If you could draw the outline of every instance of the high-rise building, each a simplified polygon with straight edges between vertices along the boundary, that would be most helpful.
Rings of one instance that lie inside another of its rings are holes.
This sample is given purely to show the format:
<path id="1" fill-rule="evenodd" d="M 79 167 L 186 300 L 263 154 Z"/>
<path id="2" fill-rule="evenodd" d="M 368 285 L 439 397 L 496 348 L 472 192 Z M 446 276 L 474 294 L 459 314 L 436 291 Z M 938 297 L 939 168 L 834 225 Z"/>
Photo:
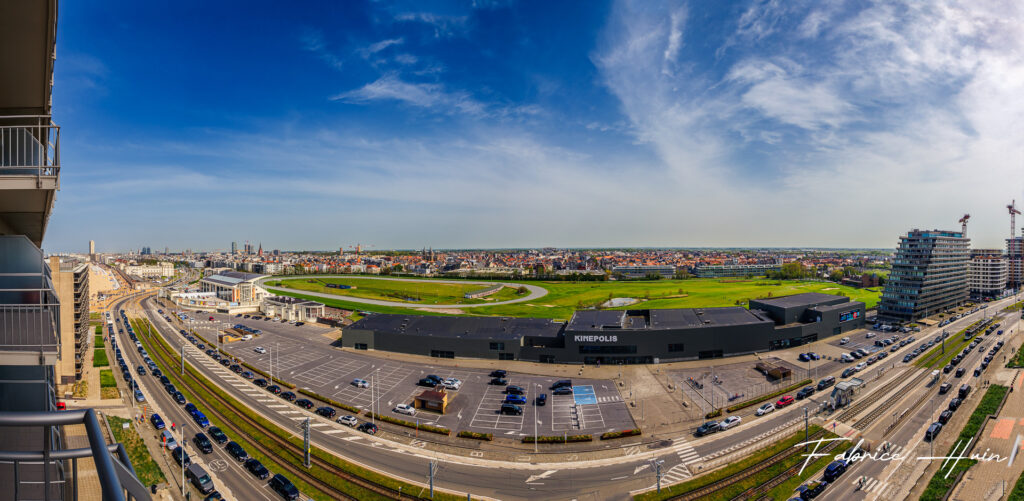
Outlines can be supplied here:
<path id="1" fill-rule="evenodd" d="M 63 395 L 70 392 L 70 386 L 82 378 L 87 351 L 90 346 L 89 314 L 90 310 L 89 291 L 89 264 L 70 260 L 62 262 L 57 256 L 51 256 L 49 261 L 55 291 L 62 307 L 59 316 L 61 353 L 74 356 L 63 356 L 57 365 L 56 372 L 59 394 Z"/>
<path id="2" fill-rule="evenodd" d="M 995 297 L 1000 295 L 1007 287 L 1009 272 L 1009 265 L 1006 257 L 1000 249 L 972 249 L 969 270 L 969 286 L 971 297 L 978 298 Z"/>
<path id="3" fill-rule="evenodd" d="M 150 247 L 146 246 L 141 248 L 140 255 L 150 255 L 152 254 L 151 249 Z"/>
<path id="4" fill-rule="evenodd" d="M 233 241 L 232 243 L 231 241 L 231 254 L 237 254 L 238 248 L 237 242 Z"/>
<path id="5" fill-rule="evenodd" d="M 1013 289 L 1019 289 L 1024 283 L 1024 237 L 1017 236 L 1006 240 L 1006 252 L 1008 264 L 1008 286 Z"/>
<path id="6" fill-rule="evenodd" d="M 879 304 L 879 317 L 902 321 L 914 321 L 966 302 L 968 298 L 969 240 L 961 231 L 923 230 L 914 229 L 902 236 L 892 263 L 892 268 Z"/>
<path id="7" fill-rule="evenodd" d="M 126 489 L 134 499 L 151 500 L 150 492 L 130 473 L 131 461 L 121 446 L 116 460 L 108 450 L 94 409 L 69 407 L 68 411 L 57 413 L 58 366 L 75 360 L 76 351 L 62 348 L 62 312 L 76 310 L 73 301 L 61 304 L 52 271 L 40 250 L 61 176 L 60 129 L 51 119 L 53 71 L 57 53 L 57 0 L 24 1 L 0 2 L 0 111 L 0 299 L 0 453 L 5 457 L 39 457 L 29 461 L 0 461 L 1 499 L 71 499 L 78 496 L 118 500 L 125 499 Z M 87 287 L 82 283 L 76 291 L 72 274 L 72 296 Z M 83 436 L 76 424 L 86 425 L 88 441 Z M 90 482 L 79 482 L 79 476 L 91 478 Z M 90 485 L 98 485 L 102 492 L 96 492 Z M 70 433 L 77 435 L 72 446 Z"/>
<path id="8" fill-rule="evenodd" d="M 90 240 L 89 243 L 89 253 L 90 255 L 94 255 L 95 253 L 95 244 L 94 240 Z"/>

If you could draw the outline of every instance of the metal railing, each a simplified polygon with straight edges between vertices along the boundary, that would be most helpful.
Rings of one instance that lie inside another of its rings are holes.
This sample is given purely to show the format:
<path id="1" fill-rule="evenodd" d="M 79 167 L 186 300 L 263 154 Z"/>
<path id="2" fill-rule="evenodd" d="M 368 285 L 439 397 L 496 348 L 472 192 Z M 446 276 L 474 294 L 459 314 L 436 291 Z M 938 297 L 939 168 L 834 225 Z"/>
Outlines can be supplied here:
<path id="1" fill-rule="evenodd" d="M 43 481 L 43 500 L 51 500 L 51 485 L 58 485 L 63 495 L 52 499 L 78 499 L 77 462 L 79 458 L 91 457 L 94 461 L 104 500 L 117 501 L 136 499 L 147 501 L 151 499 L 150 494 L 137 478 L 129 457 L 122 444 L 106 445 L 95 411 L 91 409 L 70 411 L 42 412 L 0 412 L 0 427 L 43 427 L 46 431 L 45 436 L 49 436 L 55 427 L 70 425 L 84 424 L 90 448 L 51 450 L 50 440 L 43 440 L 43 451 L 0 451 L 0 462 L 13 463 L 14 471 L 13 500 L 17 500 L 23 483 L 30 483 L 20 478 L 20 467 L 25 464 L 42 465 Z M 60 471 L 68 471 L 64 466 L 66 460 L 72 460 L 70 488 L 65 478 L 50 478 L 50 464 Z M 120 461 L 114 461 L 110 454 L 115 451 Z"/>
<path id="2" fill-rule="evenodd" d="M 52 123 L 50 115 L 33 115 L 31 116 L 0 116 L 0 175 L 31 175 L 39 177 L 50 176 L 55 177 L 59 175 L 60 163 L 60 127 Z"/>

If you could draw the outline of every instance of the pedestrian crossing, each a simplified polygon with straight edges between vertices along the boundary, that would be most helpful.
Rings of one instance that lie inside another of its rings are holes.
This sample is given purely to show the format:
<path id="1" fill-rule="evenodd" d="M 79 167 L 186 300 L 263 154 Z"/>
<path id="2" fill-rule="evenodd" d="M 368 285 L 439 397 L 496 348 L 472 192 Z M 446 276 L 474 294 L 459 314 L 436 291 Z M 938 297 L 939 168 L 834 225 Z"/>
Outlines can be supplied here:
<path id="1" fill-rule="evenodd" d="M 662 475 L 662 487 L 685 481 L 693 476 L 685 464 L 679 464 L 674 466 Z"/>
<path id="2" fill-rule="evenodd" d="M 886 491 L 889 486 L 888 483 L 872 477 L 856 477 L 851 483 L 855 488 L 862 482 L 861 478 L 864 478 L 863 483 L 859 490 L 862 491 L 874 494 L 881 494 Z"/>
<path id="3" fill-rule="evenodd" d="M 682 465 L 689 465 L 701 461 L 702 459 L 695 449 L 684 442 L 684 443 L 676 447 L 676 453 Z"/>
<path id="4" fill-rule="evenodd" d="M 623 402 L 621 396 L 617 395 L 613 395 L 609 396 L 605 396 L 597 397 L 597 403 L 599 404 Z"/>

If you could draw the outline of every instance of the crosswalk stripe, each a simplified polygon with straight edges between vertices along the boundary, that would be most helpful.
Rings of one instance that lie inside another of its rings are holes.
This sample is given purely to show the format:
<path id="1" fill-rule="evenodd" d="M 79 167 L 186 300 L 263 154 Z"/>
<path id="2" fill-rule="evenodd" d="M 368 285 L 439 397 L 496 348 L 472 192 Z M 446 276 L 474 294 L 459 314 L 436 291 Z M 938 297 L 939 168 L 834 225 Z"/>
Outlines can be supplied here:
<path id="1" fill-rule="evenodd" d="M 339 429 L 331 429 L 333 430 L 329 430 L 323 431 L 323 433 L 328 434 L 334 434 L 343 432 L 345 430 Z"/>

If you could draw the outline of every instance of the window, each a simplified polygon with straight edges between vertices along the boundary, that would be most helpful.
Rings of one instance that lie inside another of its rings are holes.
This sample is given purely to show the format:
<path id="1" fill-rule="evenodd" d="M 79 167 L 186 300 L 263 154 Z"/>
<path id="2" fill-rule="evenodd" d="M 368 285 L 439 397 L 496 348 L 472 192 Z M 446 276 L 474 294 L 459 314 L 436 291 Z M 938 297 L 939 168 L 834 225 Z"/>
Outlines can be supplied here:
<path id="1" fill-rule="evenodd" d="M 490 350 L 503 351 L 505 348 L 505 343 L 503 342 L 491 342 L 490 345 Z"/>
<path id="2" fill-rule="evenodd" d="M 682 343 L 673 343 L 668 345 L 668 351 L 671 352 L 680 352 L 685 351 L 684 348 L 684 344 Z"/>
<path id="3" fill-rule="evenodd" d="M 579 345 L 579 353 L 584 354 L 632 354 L 637 352 L 637 347 L 634 345 L 613 345 L 609 346 L 593 345 Z"/>
<path id="4" fill-rule="evenodd" d="M 369 346 L 365 343 L 355 343 L 354 348 L 357 350 L 367 350 Z"/>
<path id="5" fill-rule="evenodd" d="M 501 360 L 515 360 L 515 354 L 513 353 L 499 353 L 499 355 L 498 359 Z"/>

